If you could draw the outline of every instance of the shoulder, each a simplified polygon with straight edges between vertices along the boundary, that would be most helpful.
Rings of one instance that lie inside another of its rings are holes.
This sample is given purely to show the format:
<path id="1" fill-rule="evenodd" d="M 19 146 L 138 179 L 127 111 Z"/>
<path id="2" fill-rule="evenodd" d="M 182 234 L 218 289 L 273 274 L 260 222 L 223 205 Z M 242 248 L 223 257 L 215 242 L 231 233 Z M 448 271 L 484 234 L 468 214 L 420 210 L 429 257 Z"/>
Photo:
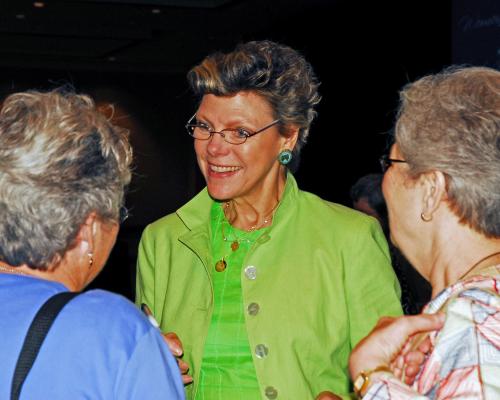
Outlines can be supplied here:
<path id="1" fill-rule="evenodd" d="M 372 217 L 350 208 L 343 205 L 325 200 L 314 194 L 304 191 L 299 190 L 297 196 L 298 212 L 306 215 L 316 223 L 321 224 L 327 224 L 331 230 L 338 228 L 345 234 L 351 233 L 356 234 L 362 232 L 371 232 L 380 230 L 378 221 Z"/>
<path id="2" fill-rule="evenodd" d="M 453 374 L 459 375 L 464 371 L 463 366 L 470 365 L 471 360 L 476 360 L 476 366 L 482 370 L 479 376 L 485 376 L 491 373 L 496 374 L 496 364 L 483 355 L 497 353 L 500 330 L 498 323 L 500 319 L 500 298 L 498 292 L 477 288 L 468 288 L 453 295 L 443 310 L 446 315 L 445 323 L 441 330 L 434 333 L 431 338 L 434 342 L 434 349 L 424 369 L 429 375 L 434 371 L 438 371 L 440 376 L 446 377 L 446 382 Z M 424 375 L 419 379 L 423 382 L 427 381 L 432 382 L 435 377 Z M 473 380 L 478 378 L 478 375 L 474 374 L 467 377 Z M 484 383 L 488 388 L 488 379 Z"/>
<path id="3" fill-rule="evenodd" d="M 146 226 L 145 232 L 152 233 L 156 233 L 162 231 L 166 228 L 174 227 L 177 225 L 182 225 L 182 221 L 176 213 L 171 213 L 153 222 Z"/>
<path id="4" fill-rule="evenodd" d="M 52 384 L 52 393 L 59 393 L 59 396 L 47 396 L 51 398 L 80 398 L 75 393 L 87 398 L 137 398 L 148 389 L 152 391 L 163 390 L 173 382 L 172 373 L 175 377 L 175 363 L 160 333 L 136 307 L 124 297 L 101 290 L 92 290 L 78 295 L 62 309 L 44 342 L 44 351 L 40 352 L 33 370 L 37 380 L 32 381 L 32 386 L 38 390 L 48 381 Z M 50 376 L 57 367 L 62 379 L 52 381 Z M 146 395 L 146 398 L 161 398 L 158 396 Z"/>
<path id="5" fill-rule="evenodd" d="M 159 244 L 163 245 L 177 240 L 178 236 L 188 231 L 185 225 L 176 213 L 172 213 L 157 220 L 146 226 L 141 236 L 141 246 L 147 246 L 145 247 L 155 246 Z"/>
<path id="6" fill-rule="evenodd" d="M 463 331 L 465 335 L 469 333 L 471 327 L 487 335 L 488 332 L 498 335 L 500 331 L 498 324 L 500 317 L 500 295 L 498 291 L 499 279 L 491 278 L 484 279 L 478 278 L 477 281 L 460 282 L 442 292 L 438 297 L 431 302 L 430 307 L 438 310 L 441 309 L 446 315 L 446 322 L 440 334 L 441 339 L 452 336 L 461 336 L 457 333 Z"/>
<path id="7" fill-rule="evenodd" d="M 494 274 L 486 273 L 478 275 L 472 276 L 464 280 L 459 281 L 452 285 L 446 288 L 433 299 L 429 304 L 428 308 L 429 312 L 443 311 L 447 312 L 461 306 L 469 307 L 472 305 L 475 307 L 488 307 L 500 310 L 500 275 L 497 274 L 500 270 L 496 267 L 488 272 L 494 272 Z"/>
<path id="8" fill-rule="evenodd" d="M 470 319 L 475 320 L 479 313 L 483 313 L 500 315 L 500 295 L 495 287 L 490 288 L 484 287 L 467 287 L 451 296 L 448 304 L 445 308 L 445 312 L 450 314 L 457 313 L 461 319 L 464 317 L 464 313 L 468 315 Z M 496 285 L 500 284 L 499 279 L 492 279 L 491 282 Z"/>
<path id="9" fill-rule="evenodd" d="M 182 233 L 197 227 L 197 226 L 206 224 L 210 216 L 210 210 L 213 202 L 205 188 L 187 203 L 180 208 L 174 213 L 169 214 L 155 221 L 147 226 L 144 231 L 142 238 L 154 238 L 158 236 L 163 238 L 168 237 L 176 237 Z"/>
<path id="10" fill-rule="evenodd" d="M 102 335 L 105 331 L 108 335 L 111 333 L 137 340 L 141 337 L 149 332 L 153 327 L 147 319 L 137 307 L 123 296 L 102 290 L 91 290 L 81 294 L 72 300 L 64 309 L 64 316 L 66 323 L 70 323 L 74 327 L 78 326 L 84 331 L 90 329 Z"/>

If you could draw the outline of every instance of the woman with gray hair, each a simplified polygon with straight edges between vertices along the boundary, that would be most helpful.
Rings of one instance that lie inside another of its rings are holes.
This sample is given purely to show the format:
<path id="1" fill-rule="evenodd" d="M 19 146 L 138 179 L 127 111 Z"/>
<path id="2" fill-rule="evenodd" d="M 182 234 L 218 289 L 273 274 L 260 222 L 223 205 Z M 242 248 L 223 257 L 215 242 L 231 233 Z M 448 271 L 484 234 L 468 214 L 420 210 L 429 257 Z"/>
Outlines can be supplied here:
<path id="1" fill-rule="evenodd" d="M 489 68 L 470 67 L 446 70 L 439 74 L 425 77 L 406 87 L 401 94 L 401 104 L 396 126 L 395 141 L 389 157 L 381 159 L 384 169 L 383 192 L 387 202 L 392 240 L 415 267 L 431 283 L 433 300 L 425 307 L 422 315 L 381 320 L 377 327 L 353 352 L 350 358 L 350 369 L 357 391 L 365 399 L 500 399 L 500 108 L 500 72 Z M 418 375 L 414 384 L 401 376 L 408 372 Z"/>
<path id="2" fill-rule="evenodd" d="M 87 96 L 55 91 L 44 93 L 32 91 L 10 95 L 4 102 L 0 114 L 0 300 L 3 306 L 0 312 L 2 371 L 0 375 L 0 398 L 53 399 L 184 399 L 181 379 L 174 359 L 165 345 L 159 331 L 125 298 L 100 290 L 93 290 L 79 295 L 63 308 L 57 316 L 34 358 L 31 335 L 41 331 L 40 314 L 48 318 L 45 306 L 60 294 L 81 291 L 103 268 L 117 237 L 125 187 L 129 182 L 132 153 L 126 131 L 114 125 L 96 109 L 92 100 Z M 25 369 L 28 357 L 33 364 L 31 369 Z"/>
<path id="3" fill-rule="evenodd" d="M 309 63 L 296 51 L 289 47 L 268 41 L 244 43 L 228 54 L 214 53 L 188 73 L 189 83 L 199 102 L 196 112 L 186 125 L 187 132 L 194 140 L 195 153 L 207 187 L 178 211 L 148 226 L 142 236 L 138 258 L 137 302 L 149 304 L 163 331 L 174 332 L 166 335 L 177 355 L 185 355 L 180 364 L 184 374 L 189 368 L 195 383 L 186 387 L 189 399 L 311 399 L 330 386 L 346 397 L 350 389 L 347 365 L 349 351 L 374 325 L 380 315 L 400 315 L 399 288 L 390 264 L 386 242 L 379 225 L 374 219 L 300 190 L 290 170 L 306 140 L 320 97 L 317 90 L 319 84 Z M 193 379 L 185 374 L 185 383 Z"/>

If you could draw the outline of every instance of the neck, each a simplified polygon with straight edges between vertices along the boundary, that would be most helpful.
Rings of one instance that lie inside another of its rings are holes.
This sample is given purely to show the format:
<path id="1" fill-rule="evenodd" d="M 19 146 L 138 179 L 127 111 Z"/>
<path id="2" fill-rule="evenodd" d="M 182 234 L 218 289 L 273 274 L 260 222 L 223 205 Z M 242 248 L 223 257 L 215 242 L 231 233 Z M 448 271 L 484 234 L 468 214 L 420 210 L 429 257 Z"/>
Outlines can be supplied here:
<path id="1" fill-rule="evenodd" d="M 253 230 L 262 228 L 269 225 L 272 221 L 274 213 L 279 205 L 286 183 L 285 171 L 280 169 L 274 183 L 270 185 L 262 185 L 258 191 L 251 196 L 245 196 L 232 199 L 225 203 L 224 209 L 226 217 L 233 227 L 244 230 Z"/>
<path id="2" fill-rule="evenodd" d="M 81 285 L 73 279 L 72 275 L 64 273 L 65 269 L 57 267 L 50 267 L 46 270 L 34 269 L 25 264 L 17 266 L 10 265 L 4 262 L 0 262 L 0 273 L 21 275 L 34 277 L 40 279 L 61 283 L 62 284 L 72 291 L 79 291 L 83 289 L 84 285 Z"/>
<path id="3" fill-rule="evenodd" d="M 432 295 L 433 297 L 447 287 L 459 281 L 467 275 L 471 275 L 480 270 L 500 263 L 500 239 L 496 238 L 488 238 L 483 235 L 464 227 L 462 231 L 455 232 L 453 235 L 449 235 L 447 240 L 441 246 L 437 245 L 434 247 L 440 251 L 435 251 L 432 259 L 429 278 L 432 288 Z M 452 242 L 448 239 L 453 236 Z"/>
<path id="4" fill-rule="evenodd" d="M 36 272 L 36 270 L 34 270 L 24 265 L 14 267 L 4 262 L 0 262 L 0 273 L 11 274 L 23 275 L 28 276 L 35 276 Z"/>

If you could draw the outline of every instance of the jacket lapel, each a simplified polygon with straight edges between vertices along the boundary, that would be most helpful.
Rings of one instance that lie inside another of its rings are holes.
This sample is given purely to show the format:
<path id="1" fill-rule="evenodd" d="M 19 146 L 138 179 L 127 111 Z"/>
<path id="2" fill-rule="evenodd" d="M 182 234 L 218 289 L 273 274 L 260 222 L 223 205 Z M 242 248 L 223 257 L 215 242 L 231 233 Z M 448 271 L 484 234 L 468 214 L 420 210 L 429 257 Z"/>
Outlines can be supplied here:
<path id="1" fill-rule="evenodd" d="M 178 210 L 176 213 L 188 230 L 179 236 L 178 240 L 193 251 L 200 259 L 207 273 L 213 293 L 212 276 L 212 269 L 211 267 L 212 261 L 210 241 L 210 212 L 213 202 L 205 188 L 189 202 Z"/>

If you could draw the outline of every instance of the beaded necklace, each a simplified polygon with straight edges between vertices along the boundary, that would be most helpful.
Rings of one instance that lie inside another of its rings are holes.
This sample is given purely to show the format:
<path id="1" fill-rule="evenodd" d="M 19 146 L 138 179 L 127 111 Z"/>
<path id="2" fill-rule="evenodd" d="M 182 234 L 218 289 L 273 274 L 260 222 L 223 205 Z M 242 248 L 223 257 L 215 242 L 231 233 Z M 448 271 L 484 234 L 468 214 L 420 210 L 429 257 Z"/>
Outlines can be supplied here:
<path id="1" fill-rule="evenodd" d="M 228 266 L 227 260 L 229 256 L 240 248 L 241 243 L 246 243 L 250 244 L 255 241 L 255 237 L 251 238 L 248 236 L 252 236 L 253 233 L 263 228 L 271 222 L 280 202 L 278 201 L 259 225 L 256 224 L 245 230 L 243 234 L 238 235 L 234 227 L 230 223 L 226 217 L 226 210 L 230 211 L 230 207 L 236 212 L 230 202 L 225 202 L 223 206 L 223 211 L 220 216 L 221 231 L 223 242 L 223 244 L 229 242 L 231 251 L 228 253 L 221 252 L 224 254 L 215 264 L 215 270 L 218 272 L 223 272 Z M 224 229 L 227 224 L 228 230 Z"/>
<path id="2" fill-rule="evenodd" d="M 0 265 L 0 271 L 2 271 L 10 273 L 24 275 L 28 276 L 28 274 L 22 271 L 20 271 L 16 268 L 9 267 L 2 265 Z"/>

